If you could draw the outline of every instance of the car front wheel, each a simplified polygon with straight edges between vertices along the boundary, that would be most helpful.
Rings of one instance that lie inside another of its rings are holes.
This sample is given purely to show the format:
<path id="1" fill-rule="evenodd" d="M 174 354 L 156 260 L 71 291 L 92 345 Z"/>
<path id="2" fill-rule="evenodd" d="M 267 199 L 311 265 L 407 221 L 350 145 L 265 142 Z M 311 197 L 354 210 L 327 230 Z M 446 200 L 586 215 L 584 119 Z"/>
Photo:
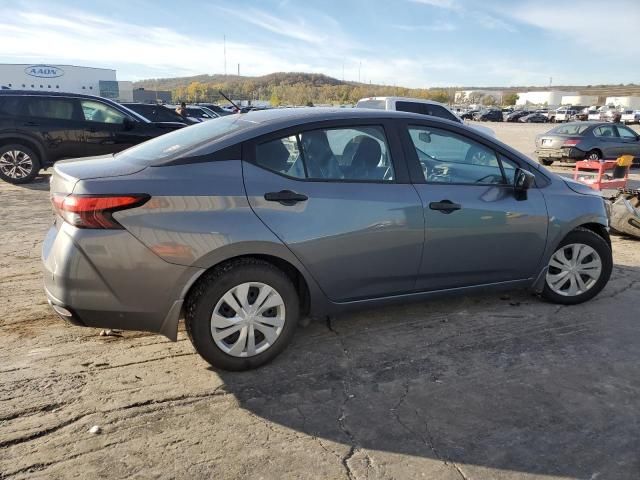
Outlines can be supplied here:
<path id="1" fill-rule="evenodd" d="M 285 348 L 294 334 L 299 314 L 299 299 L 294 285 L 286 274 L 271 264 L 257 259 L 242 259 L 219 267 L 208 273 L 200 280 L 188 297 L 185 317 L 188 336 L 198 353 L 214 367 L 235 371 L 252 369 L 271 361 Z"/>
<path id="2" fill-rule="evenodd" d="M 40 167 L 39 159 L 33 151 L 27 147 L 17 144 L 11 144 L 0 147 L 0 178 L 8 183 L 17 184 L 23 184 L 32 181 L 38 174 Z"/>
<path id="3" fill-rule="evenodd" d="M 543 297 L 552 302 L 569 305 L 581 303 L 592 298 L 602 290 L 610 278 L 613 264 L 611 249 L 606 240 L 596 233 L 588 229 L 578 228 L 566 236 L 551 257 L 546 276 Z"/>
<path id="4" fill-rule="evenodd" d="M 540 159 L 540 163 L 541 163 L 546 166 L 549 166 L 553 164 L 554 162 L 554 160 L 548 159 Z"/>

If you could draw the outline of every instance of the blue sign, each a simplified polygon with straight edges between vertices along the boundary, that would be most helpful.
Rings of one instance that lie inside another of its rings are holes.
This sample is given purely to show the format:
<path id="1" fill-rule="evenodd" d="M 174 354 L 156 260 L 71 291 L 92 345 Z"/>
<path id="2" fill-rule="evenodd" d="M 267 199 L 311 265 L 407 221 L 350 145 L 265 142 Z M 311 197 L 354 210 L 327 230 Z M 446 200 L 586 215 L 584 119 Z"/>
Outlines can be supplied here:
<path id="1" fill-rule="evenodd" d="M 53 78 L 60 77 L 64 75 L 64 71 L 62 68 L 49 65 L 33 65 L 28 67 L 24 70 L 27 75 L 35 77 L 44 78 Z"/>

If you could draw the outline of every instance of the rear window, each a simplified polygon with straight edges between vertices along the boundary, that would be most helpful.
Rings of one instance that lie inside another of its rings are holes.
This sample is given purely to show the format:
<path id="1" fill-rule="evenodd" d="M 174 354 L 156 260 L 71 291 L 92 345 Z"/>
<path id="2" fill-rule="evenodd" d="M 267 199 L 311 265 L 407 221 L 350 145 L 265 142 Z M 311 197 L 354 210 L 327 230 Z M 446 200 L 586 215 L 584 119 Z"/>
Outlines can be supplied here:
<path id="1" fill-rule="evenodd" d="M 549 133 L 564 135 L 581 135 L 591 126 L 587 124 L 571 124 L 559 126 L 551 130 Z"/>
<path id="2" fill-rule="evenodd" d="M 244 120 L 240 115 L 220 117 L 215 120 L 197 124 L 166 134 L 133 147 L 116 154 L 116 158 L 142 165 L 158 165 L 179 157 L 187 155 L 198 148 L 237 132 L 256 125 L 252 122 Z"/>
<path id="3" fill-rule="evenodd" d="M 385 110 L 386 108 L 386 101 L 384 100 L 361 100 L 356 103 L 356 108 L 360 108 L 379 109 Z"/>
<path id="4" fill-rule="evenodd" d="M 36 97 L 27 97 L 27 112 L 29 116 L 61 120 L 72 120 L 74 116 L 74 100 L 67 98 L 58 98 Z"/>

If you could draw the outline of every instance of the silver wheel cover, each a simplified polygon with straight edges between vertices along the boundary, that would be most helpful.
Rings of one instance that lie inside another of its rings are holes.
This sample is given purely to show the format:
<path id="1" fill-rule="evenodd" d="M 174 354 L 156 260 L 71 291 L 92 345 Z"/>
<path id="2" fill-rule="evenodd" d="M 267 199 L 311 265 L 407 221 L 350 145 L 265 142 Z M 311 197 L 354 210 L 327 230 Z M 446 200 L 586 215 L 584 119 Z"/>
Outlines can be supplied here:
<path id="1" fill-rule="evenodd" d="M 236 357 L 252 357 L 265 351 L 273 345 L 282 332 L 285 323 L 286 315 L 284 301 L 279 293 L 273 287 L 260 282 L 247 282 L 233 287 L 222 296 L 215 306 L 211 318 L 211 332 L 214 342 L 224 353 Z"/>
<path id="2" fill-rule="evenodd" d="M 560 295 L 571 297 L 583 294 L 589 290 L 596 284 L 602 273 L 602 261 L 597 252 L 590 246 L 578 243 L 574 243 L 559 248 L 551 258 L 546 278 L 546 283 L 552 291 Z"/>
<path id="3" fill-rule="evenodd" d="M 0 157 L 0 172 L 7 177 L 14 179 L 19 179 L 27 177 L 33 169 L 33 162 L 30 156 L 25 152 L 18 150 L 11 150 L 4 153 Z"/>

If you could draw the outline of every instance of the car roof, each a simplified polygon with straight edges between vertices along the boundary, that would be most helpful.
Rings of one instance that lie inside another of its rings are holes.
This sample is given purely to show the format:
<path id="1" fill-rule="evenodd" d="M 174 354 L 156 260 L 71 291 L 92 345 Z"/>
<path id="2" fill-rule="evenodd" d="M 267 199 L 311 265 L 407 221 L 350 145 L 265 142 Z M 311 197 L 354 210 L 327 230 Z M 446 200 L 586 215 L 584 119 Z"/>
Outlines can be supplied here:
<path id="1" fill-rule="evenodd" d="M 431 100 L 415 98 L 410 97 L 390 96 L 381 96 L 377 97 L 367 97 L 359 99 L 358 102 L 362 101 L 377 100 L 385 100 L 402 101 L 427 104 L 443 106 L 448 107 L 442 103 Z"/>
<path id="2" fill-rule="evenodd" d="M 4 90 L 0 90 L 0 96 L 4 95 L 11 96 L 33 96 L 56 97 L 70 97 L 83 98 L 95 100 L 100 100 L 112 102 L 116 102 L 112 99 L 111 99 L 94 95 L 76 93 L 64 92 L 38 91 L 20 90 L 16 90 L 6 89 Z"/>

